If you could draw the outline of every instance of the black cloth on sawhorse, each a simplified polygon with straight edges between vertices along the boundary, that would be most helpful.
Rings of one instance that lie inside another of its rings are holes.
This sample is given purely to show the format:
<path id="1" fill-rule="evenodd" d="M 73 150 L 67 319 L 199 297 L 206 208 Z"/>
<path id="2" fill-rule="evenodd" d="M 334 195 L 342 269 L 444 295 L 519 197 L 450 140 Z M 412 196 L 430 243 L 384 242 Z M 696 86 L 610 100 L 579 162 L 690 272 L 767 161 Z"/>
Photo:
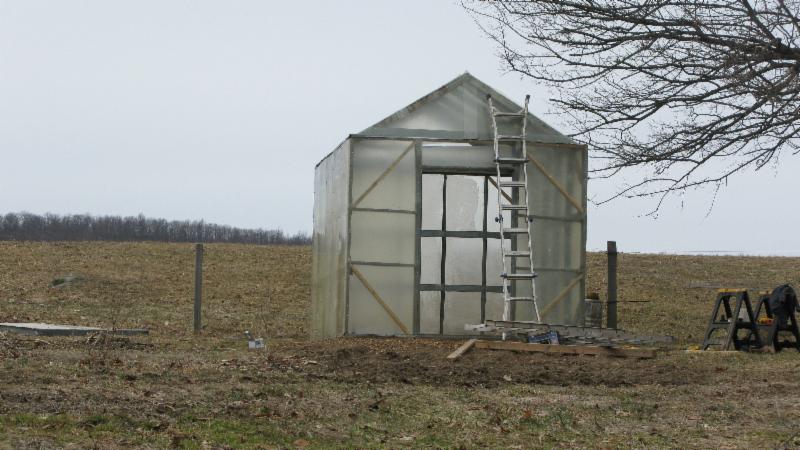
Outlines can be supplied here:
<path id="1" fill-rule="evenodd" d="M 756 307 L 755 315 L 759 330 L 763 331 L 766 336 L 764 341 L 770 349 L 777 352 L 785 348 L 795 347 L 800 352 L 800 331 L 795 313 L 798 308 L 798 299 L 794 290 L 790 285 L 782 285 L 775 288 L 772 292 L 761 295 Z M 790 332 L 794 337 L 794 341 L 780 339 L 780 332 Z M 763 311 L 767 319 L 762 325 L 761 315 Z"/>
<path id="2" fill-rule="evenodd" d="M 706 331 L 701 350 L 707 350 L 713 345 L 720 346 L 720 350 L 730 350 L 731 346 L 737 350 L 748 348 L 754 349 L 762 347 L 762 342 L 760 338 L 754 312 L 748 296 L 747 290 L 720 290 L 717 295 L 712 314 Z M 713 336 L 718 331 L 724 331 L 724 337 L 720 339 Z M 748 333 L 742 338 L 738 337 L 739 330 L 744 330 Z M 746 312 L 746 318 L 739 317 L 743 310 Z M 733 308 L 730 301 L 735 301 Z"/>

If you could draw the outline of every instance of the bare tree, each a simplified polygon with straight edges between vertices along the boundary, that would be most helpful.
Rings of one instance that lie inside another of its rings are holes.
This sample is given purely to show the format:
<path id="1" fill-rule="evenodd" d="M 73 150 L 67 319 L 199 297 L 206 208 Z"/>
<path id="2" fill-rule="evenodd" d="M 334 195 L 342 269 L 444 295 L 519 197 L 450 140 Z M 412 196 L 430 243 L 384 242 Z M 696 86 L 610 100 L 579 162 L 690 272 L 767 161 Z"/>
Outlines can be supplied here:
<path id="1" fill-rule="evenodd" d="M 558 94 L 553 101 L 559 111 L 566 113 L 571 126 L 576 130 L 575 138 L 590 145 L 595 163 L 594 176 L 600 177 L 635 172 L 635 181 L 622 186 L 612 198 L 659 195 L 659 206 L 667 194 L 709 184 L 718 187 L 734 174 L 777 162 L 781 152 L 797 153 L 800 112 L 798 72 L 800 68 L 800 0 L 589 0 L 463 1 L 462 5 L 471 12 L 480 26 L 498 45 L 505 68 L 549 85 Z"/>

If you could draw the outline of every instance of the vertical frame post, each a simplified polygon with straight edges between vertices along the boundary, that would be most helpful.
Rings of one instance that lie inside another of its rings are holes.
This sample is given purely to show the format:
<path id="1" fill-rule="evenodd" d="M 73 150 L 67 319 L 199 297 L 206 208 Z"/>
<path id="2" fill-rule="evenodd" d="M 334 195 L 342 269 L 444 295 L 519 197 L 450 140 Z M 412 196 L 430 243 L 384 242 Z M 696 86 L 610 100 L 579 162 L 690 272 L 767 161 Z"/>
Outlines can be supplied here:
<path id="1" fill-rule="evenodd" d="M 422 145 L 421 141 L 415 140 L 415 157 L 416 187 L 415 210 L 416 214 L 415 221 L 415 255 L 414 278 L 414 291 L 413 322 L 412 331 L 415 335 L 420 334 L 420 310 L 421 306 L 420 291 L 421 269 L 421 240 L 422 218 L 422 153 L 421 155 Z"/>
<path id="2" fill-rule="evenodd" d="M 483 176 L 483 217 L 482 230 L 483 234 L 482 241 L 481 281 L 481 300 L 480 311 L 481 323 L 485 323 L 486 317 L 487 287 L 487 255 L 488 241 L 487 237 L 488 227 L 488 202 L 489 176 Z M 499 180 L 498 182 L 498 189 L 499 187 Z"/>
<path id="3" fill-rule="evenodd" d="M 350 283 L 352 271 L 351 259 L 352 235 L 352 223 L 353 183 L 355 148 L 357 144 L 362 141 L 350 138 L 350 142 L 348 152 L 348 181 L 347 204 L 347 232 L 346 255 L 345 288 L 345 302 L 344 335 L 350 335 Z"/>
<path id="4" fill-rule="evenodd" d="M 445 307 L 446 291 L 445 289 L 446 281 L 445 273 L 446 269 L 446 261 L 447 239 L 446 235 L 447 227 L 447 175 L 443 174 L 442 195 L 442 217 L 441 226 L 443 234 L 441 244 L 440 280 L 441 284 L 440 301 L 439 334 L 444 334 Z"/>
<path id="5" fill-rule="evenodd" d="M 197 243 L 195 247 L 195 267 L 194 300 L 194 311 L 193 320 L 195 333 L 199 333 L 201 330 L 201 312 L 202 296 L 203 252 L 204 254 L 203 244 Z"/>
<path id="6" fill-rule="evenodd" d="M 587 227 L 587 219 L 586 208 L 588 201 L 588 147 L 584 146 L 582 150 L 583 155 L 582 159 L 583 163 L 582 169 L 580 173 L 582 190 L 582 204 L 584 208 L 584 212 L 581 219 L 581 244 L 580 269 L 583 277 L 580 283 L 580 287 L 581 293 L 579 299 L 586 299 L 586 276 L 587 272 L 586 259 Z M 580 313 L 579 318 L 585 317 L 585 302 L 579 302 L 580 308 Z"/>
<path id="7" fill-rule="evenodd" d="M 607 274 L 607 328 L 617 329 L 617 247 L 615 241 L 607 241 L 607 259 L 608 263 Z"/>

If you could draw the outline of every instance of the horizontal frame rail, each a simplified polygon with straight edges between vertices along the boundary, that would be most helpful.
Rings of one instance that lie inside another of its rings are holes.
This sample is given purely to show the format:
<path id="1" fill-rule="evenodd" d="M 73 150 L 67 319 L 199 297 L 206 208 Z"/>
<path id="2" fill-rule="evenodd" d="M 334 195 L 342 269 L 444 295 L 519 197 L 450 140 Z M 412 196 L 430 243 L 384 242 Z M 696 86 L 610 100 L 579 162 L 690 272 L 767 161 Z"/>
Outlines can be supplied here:
<path id="1" fill-rule="evenodd" d="M 580 273 L 584 273 L 582 269 L 557 268 L 540 267 L 535 267 L 533 272 L 563 272 L 579 274 Z"/>
<path id="2" fill-rule="evenodd" d="M 452 166 L 426 165 L 422 165 L 421 169 L 424 175 L 454 175 L 477 176 L 496 176 L 496 168 L 487 166 L 485 167 L 474 167 Z M 513 170 L 504 169 L 500 171 L 503 176 L 510 176 L 513 174 Z"/>
<path id="3" fill-rule="evenodd" d="M 420 237 L 443 237 L 466 238 L 479 238 L 500 239 L 500 232 L 467 231 L 434 230 L 420 230 Z"/>
<path id="4" fill-rule="evenodd" d="M 355 212 L 370 212 L 389 213 L 410 214 L 415 216 L 416 212 L 412 210 L 389 209 L 377 208 L 372 208 L 356 207 L 351 210 Z"/>
<path id="5" fill-rule="evenodd" d="M 451 285 L 447 284 L 443 286 L 442 284 L 419 284 L 419 291 L 441 291 L 443 290 L 447 292 L 477 292 L 475 293 L 483 292 L 502 293 L 502 286 L 486 286 L 485 289 L 480 285 Z"/>
<path id="6" fill-rule="evenodd" d="M 414 263 L 387 262 L 369 261 L 359 261 L 353 260 L 349 263 L 353 265 L 370 266 L 377 266 L 398 267 L 415 267 Z"/>
<path id="7" fill-rule="evenodd" d="M 554 216 L 546 215 L 532 214 L 527 217 L 532 220 L 548 220 L 559 221 L 578 222 L 582 222 L 586 220 L 586 215 L 570 216 Z"/>

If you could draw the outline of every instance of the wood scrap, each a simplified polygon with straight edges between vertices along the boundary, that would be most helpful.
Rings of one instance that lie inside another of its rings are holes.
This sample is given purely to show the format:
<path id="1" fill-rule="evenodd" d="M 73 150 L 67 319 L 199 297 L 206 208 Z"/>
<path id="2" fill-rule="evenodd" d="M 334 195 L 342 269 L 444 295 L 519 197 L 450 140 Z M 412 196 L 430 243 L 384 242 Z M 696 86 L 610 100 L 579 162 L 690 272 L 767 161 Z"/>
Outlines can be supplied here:
<path id="1" fill-rule="evenodd" d="M 691 349 L 687 349 L 684 353 L 697 354 L 702 354 L 706 355 L 710 354 L 725 355 L 733 355 L 746 353 L 738 350 L 709 350 Z"/>
<path id="2" fill-rule="evenodd" d="M 477 348 L 499 350 L 504 350 L 534 352 L 557 354 L 580 354 L 610 356 L 627 357 L 633 357 L 645 359 L 654 358 L 656 355 L 656 349 L 634 348 L 624 348 L 597 346 L 561 345 L 539 344 L 532 344 L 520 342 L 498 341 L 476 341 L 474 345 Z"/>
<path id="3" fill-rule="evenodd" d="M 447 359 L 454 360 L 459 358 L 473 347 L 477 341 L 477 339 L 470 339 L 463 344 L 458 348 L 447 356 Z"/>

